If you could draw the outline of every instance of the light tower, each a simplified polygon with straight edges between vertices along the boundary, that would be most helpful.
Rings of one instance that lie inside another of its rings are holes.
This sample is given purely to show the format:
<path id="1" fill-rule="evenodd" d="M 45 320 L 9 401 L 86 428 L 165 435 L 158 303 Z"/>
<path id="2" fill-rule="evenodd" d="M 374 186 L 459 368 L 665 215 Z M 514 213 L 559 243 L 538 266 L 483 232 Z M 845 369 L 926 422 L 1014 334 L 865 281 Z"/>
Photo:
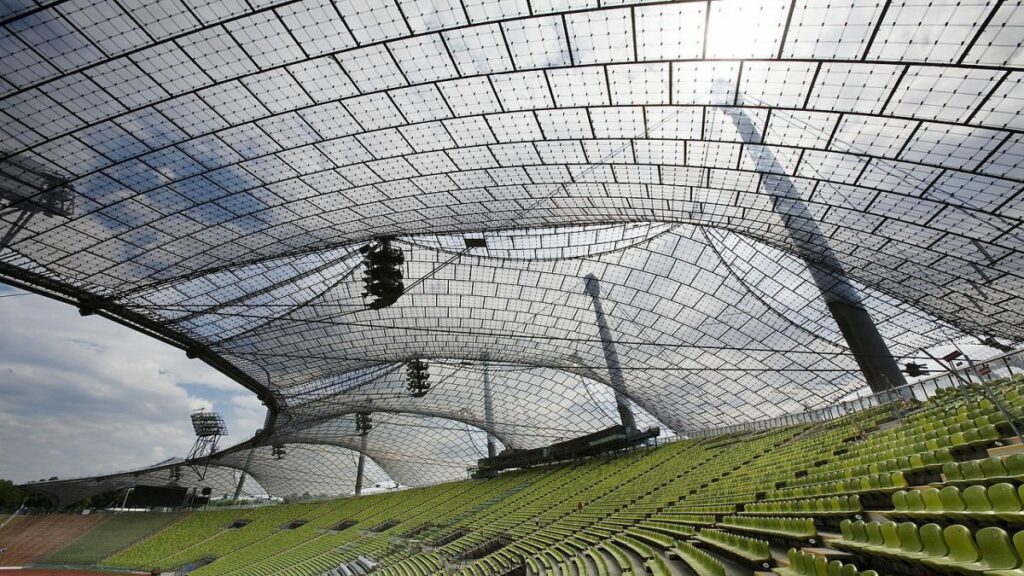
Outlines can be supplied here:
<path id="1" fill-rule="evenodd" d="M 225 422 L 217 412 L 208 412 L 201 408 L 191 413 L 191 419 L 196 439 L 186 459 L 200 477 L 205 479 L 206 465 L 201 471 L 192 464 L 195 460 L 215 452 L 219 439 L 228 434 Z"/>

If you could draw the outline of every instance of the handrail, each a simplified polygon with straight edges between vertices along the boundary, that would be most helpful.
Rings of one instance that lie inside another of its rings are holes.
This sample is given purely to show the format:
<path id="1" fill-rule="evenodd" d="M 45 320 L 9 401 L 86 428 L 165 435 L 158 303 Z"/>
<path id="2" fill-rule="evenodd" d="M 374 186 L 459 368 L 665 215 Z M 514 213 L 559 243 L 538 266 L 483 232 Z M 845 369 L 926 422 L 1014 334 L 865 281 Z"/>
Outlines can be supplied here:
<path id="1" fill-rule="evenodd" d="M 918 380 L 893 389 L 854 398 L 832 405 L 797 413 L 783 415 L 761 420 L 696 431 L 689 434 L 689 438 L 706 438 L 742 432 L 762 431 L 774 428 L 806 423 L 817 423 L 829 421 L 884 404 L 897 399 L 915 399 L 923 401 L 933 397 L 938 391 L 960 386 L 962 381 L 973 383 L 1012 377 L 1024 373 L 1024 350 L 1017 350 L 972 363 L 967 366 Z M 982 374 L 982 367 L 988 368 L 987 374 Z"/>

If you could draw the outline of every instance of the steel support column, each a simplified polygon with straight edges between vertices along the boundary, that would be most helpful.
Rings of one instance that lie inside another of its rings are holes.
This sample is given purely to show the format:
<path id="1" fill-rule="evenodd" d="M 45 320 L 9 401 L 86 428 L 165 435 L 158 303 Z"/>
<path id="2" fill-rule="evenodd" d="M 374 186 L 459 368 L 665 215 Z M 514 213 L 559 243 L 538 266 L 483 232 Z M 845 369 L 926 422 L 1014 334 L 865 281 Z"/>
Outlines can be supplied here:
<path id="1" fill-rule="evenodd" d="M 827 308 L 834 319 L 867 383 L 873 392 L 881 392 L 906 384 L 905 378 L 861 299 L 860 293 L 847 278 L 842 265 L 831 248 L 829 240 L 822 232 L 817 221 L 790 178 L 767 147 L 762 147 L 755 162 L 763 167 L 762 188 L 773 197 L 776 211 L 783 223 L 798 255 L 805 260 L 814 282 L 823 295 Z M 746 114 L 737 108 L 723 108 L 724 112 L 731 118 L 744 142 L 749 145 L 759 145 L 763 142 L 761 133 Z"/>
<path id="2" fill-rule="evenodd" d="M 234 494 L 233 500 L 237 501 L 242 491 L 246 477 L 246 471 L 250 468 L 255 448 L 250 448 L 247 456 L 245 465 L 241 472 Z"/>
<path id="3" fill-rule="evenodd" d="M 360 495 L 362 491 L 364 480 L 365 459 L 366 459 L 365 453 L 367 445 L 367 434 L 363 433 L 361 437 L 357 468 L 357 474 L 354 492 L 356 496 Z"/>
<path id="4" fill-rule="evenodd" d="M 612 387 L 614 391 L 617 410 L 622 424 L 627 430 L 635 430 L 636 426 L 629 402 L 624 392 L 625 384 L 615 344 L 608 326 L 600 298 L 600 287 L 599 280 L 592 274 L 588 274 L 585 278 L 585 290 L 591 296 L 596 317 L 599 333 Z"/>
<path id="5" fill-rule="evenodd" d="M 495 457 L 497 453 L 495 439 L 490 430 L 494 430 L 494 423 L 491 385 L 487 359 L 484 357 L 483 366 L 484 413 L 485 421 L 485 430 L 487 434 L 487 454 L 489 459 Z"/>

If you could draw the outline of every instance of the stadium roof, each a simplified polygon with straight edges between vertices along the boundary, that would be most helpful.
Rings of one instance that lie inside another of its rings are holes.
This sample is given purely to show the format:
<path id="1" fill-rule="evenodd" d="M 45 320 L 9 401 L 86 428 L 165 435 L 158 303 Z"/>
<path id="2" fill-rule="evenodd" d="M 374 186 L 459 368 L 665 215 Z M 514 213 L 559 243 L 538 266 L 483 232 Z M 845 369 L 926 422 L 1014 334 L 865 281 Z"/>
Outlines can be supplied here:
<path id="1" fill-rule="evenodd" d="M 313 467 L 351 479 L 351 470 L 333 463 L 360 448 L 352 413 L 375 413 L 365 453 L 400 484 L 415 485 L 457 478 L 484 452 L 487 431 L 507 447 L 536 447 L 616 423 L 611 381 L 585 277 L 594 276 L 624 372 L 623 390 L 643 421 L 685 433 L 826 405 L 863 387 L 863 377 L 808 271 L 808 263 L 850 278 L 896 357 L 966 334 L 1024 339 L 1024 260 L 1021 224 L 1024 174 L 1024 9 L 1019 1 L 937 0 L 726 0 L 669 2 L 501 0 L 395 0 L 28 2 L 5 3 L 0 16 L 0 187 L 6 195 L 0 206 L 0 279 L 73 303 L 186 349 L 253 390 L 271 408 L 258 467 L 238 453 L 224 455 L 274 493 L 301 493 Z M 385 235 L 405 250 L 407 292 L 391 308 L 368 310 L 362 296 L 360 247 Z M 422 399 L 404 391 L 403 362 L 427 358 L 434 388 Z M 55 179 L 74 190 L 55 207 L 39 200 Z M 794 231 L 814 228 L 828 241 L 816 250 L 794 240 Z M 270 444 L 295 444 L 284 460 L 270 459 Z M 485 415 L 484 379 L 492 389 L 492 416 Z M 484 239 L 486 247 L 466 248 L 465 239 Z"/>

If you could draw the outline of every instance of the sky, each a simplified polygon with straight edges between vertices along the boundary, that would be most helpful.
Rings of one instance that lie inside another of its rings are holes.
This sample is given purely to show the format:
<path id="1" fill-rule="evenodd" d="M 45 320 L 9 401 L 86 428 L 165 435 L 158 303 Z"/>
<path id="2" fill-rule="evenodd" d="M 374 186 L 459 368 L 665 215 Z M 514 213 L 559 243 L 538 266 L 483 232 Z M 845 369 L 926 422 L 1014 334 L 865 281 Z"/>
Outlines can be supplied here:
<path id="1" fill-rule="evenodd" d="M 229 432 L 222 446 L 244 441 L 263 425 L 265 409 L 254 395 L 200 361 L 186 359 L 184 352 L 100 317 L 81 317 L 74 307 L 0 284 L 0 445 L 0 478 L 21 482 L 53 477 L 65 478 L 102 474 L 144 466 L 188 453 L 194 439 L 189 416 L 194 408 L 214 409 L 224 416 Z"/>

